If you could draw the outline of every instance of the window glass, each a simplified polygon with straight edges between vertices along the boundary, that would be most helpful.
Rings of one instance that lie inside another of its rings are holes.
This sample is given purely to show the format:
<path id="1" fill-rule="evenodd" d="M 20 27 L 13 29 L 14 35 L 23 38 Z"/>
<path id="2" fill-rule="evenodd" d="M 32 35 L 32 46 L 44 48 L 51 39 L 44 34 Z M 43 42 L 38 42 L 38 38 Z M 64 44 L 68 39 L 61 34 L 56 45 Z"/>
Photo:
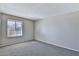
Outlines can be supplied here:
<path id="1" fill-rule="evenodd" d="M 10 37 L 18 36 L 22 36 L 22 22 L 21 21 L 9 20 L 7 22 L 7 36 Z"/>

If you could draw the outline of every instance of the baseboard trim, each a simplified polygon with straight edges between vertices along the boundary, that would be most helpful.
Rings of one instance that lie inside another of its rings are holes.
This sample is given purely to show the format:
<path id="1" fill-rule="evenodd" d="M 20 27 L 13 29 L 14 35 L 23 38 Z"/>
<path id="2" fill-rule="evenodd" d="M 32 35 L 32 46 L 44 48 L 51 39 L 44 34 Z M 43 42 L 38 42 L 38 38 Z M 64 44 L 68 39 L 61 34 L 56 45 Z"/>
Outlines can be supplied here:
<path id="1" fill-rule="evenodd" d="M 53 46 L 57 46 L 57 47 L 65 49 L 76 52 L 79 52 L 79 51 L 77 51 L 73 49 L 68 48 L 56 45 L 57 44 L 51 44 L 47 42 L 39 40 L 35 40 L 35 41 L 40 42 L 46 44 Z"/>
<path id="2" fill-rule="evenodd" d="M 22 43 L 34 41 L 35 40 L 30 40 L 26 41 L 15 43 L 7 45 L 0 45 L 0 48 L 9 46 Z"/>

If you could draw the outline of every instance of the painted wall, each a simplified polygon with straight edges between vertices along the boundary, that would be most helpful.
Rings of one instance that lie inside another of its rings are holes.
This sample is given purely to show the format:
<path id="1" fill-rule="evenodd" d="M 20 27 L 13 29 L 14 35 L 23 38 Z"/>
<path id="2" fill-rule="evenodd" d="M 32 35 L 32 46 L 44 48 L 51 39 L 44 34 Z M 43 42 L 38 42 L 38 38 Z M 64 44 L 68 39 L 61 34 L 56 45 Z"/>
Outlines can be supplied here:
<path id="1" fill-rule="evenodd" d="M 2 35 L 2 38 L 1 40 L 0 38 L 1 42 L 0 41 L 1 45 L 0 46 L 8 45 L 16 43 L 25 42 L 26 41 L 33 40 L 33 21 L 31 21 L 31 20 L 18 17 L 4 14 L 2 14 L 2 24 L 0 24 L 2 27 L 0 27 L 0 29 L 2 29 L 2 31 L 0 32 L 0 36 L 1 35 Z M 11 38 L 7 37 L 7 24 L 6 26 L 7 22 L 8 19 L 11 19 L 23 21 L 23 36 L 21 37 L 15 37 Z M 3 33 L 1 34 L 1 33 L 1 32 Z M 0 20 L 1 20 L 1 19 L 0 18 Z"/>
<path id="2" fill-rule="evenodd" d="M 66 14 L 58 16 L 56 16 L 44 19 L 44 20 L 37 21 L 36 24 L 35 35 L 35 39 L 41 41 L 51 44 L 66 48 L 71 49 L 77 51 L 79 51 L 79 12 L 74 12 L 72 13 Z"/>
<path id="3" fill-rule="evenodd" d="M 0 16 L 0 45 L 1 43 L 1 37 L 2 39 L 1 30 L 1 13 Z"/>

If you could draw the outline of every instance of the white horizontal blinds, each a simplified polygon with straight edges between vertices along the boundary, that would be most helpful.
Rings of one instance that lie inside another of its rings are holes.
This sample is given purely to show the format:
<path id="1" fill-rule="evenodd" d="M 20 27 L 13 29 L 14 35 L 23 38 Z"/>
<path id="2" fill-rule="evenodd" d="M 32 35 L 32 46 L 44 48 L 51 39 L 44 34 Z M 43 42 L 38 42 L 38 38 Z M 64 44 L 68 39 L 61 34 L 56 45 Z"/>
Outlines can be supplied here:
<path id="1" fill-rule="evenodd" d="M 15 21 L 13 20 L 8 20 L 7 23 L 7 36 L 10 37 L 16 36 L 15 27 Z"/>
<path id="2" fill-rule="evenodd" d="M 12 20 L 8 20 L 7 23 L 7 36 L 10 37 L 22 36 L 22 22 L 20 21 Z"/>
<path id="3" fill-rule="evenodd" d="M 22 36 L 22 22 L 20 21 L 16 21 L 15 24 L 16 36 Z"/>

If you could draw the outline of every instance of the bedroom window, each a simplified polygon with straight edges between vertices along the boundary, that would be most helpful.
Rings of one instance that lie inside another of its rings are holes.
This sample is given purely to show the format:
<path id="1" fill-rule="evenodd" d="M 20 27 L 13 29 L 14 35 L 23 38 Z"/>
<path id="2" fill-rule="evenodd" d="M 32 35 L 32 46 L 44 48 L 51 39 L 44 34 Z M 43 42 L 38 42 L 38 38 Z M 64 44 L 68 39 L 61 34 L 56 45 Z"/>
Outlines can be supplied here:
<path id="1" fill-rule="evenodd" d="M 22 36 L 23 35 L 22 32 L 22 26 L 23 22 L 22 21 L 12 20 L 9 19 L 7 22 L 7 36 L 9 37 L 13 37 Z"/>

